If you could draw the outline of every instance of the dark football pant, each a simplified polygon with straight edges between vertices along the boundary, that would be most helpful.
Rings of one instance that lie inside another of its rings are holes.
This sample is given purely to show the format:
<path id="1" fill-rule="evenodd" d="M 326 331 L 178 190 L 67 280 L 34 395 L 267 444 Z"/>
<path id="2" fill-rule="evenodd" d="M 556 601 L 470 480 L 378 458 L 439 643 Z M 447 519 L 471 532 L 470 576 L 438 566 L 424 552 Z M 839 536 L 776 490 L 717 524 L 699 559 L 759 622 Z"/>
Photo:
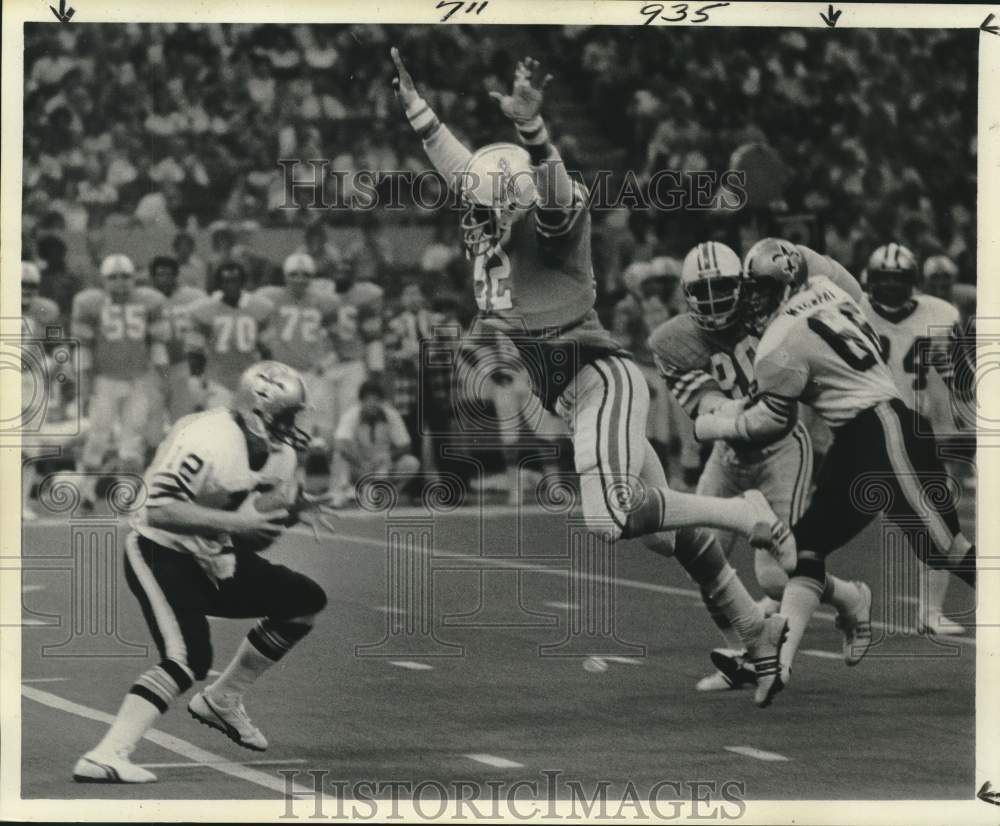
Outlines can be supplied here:
<path id="1" fill-rule="evenodd" d="M 319 613 L 327 602 L 322 588 L 310 578 L 250 551 L 237 551 L 236 573 L 230 578 L 213 583 L 191 554 L 162 547 L 134 532 L 126 540 L 125 572 L 128 585 L 140 603 L 143 614 L 163 661 L 175 664 L 168 669 L 175 682 L 191 684 L 181 676 L 185 671 L 197 679 L 204 679 L 213 661 L 208 616 L 232 618 L 266 618 L 251 633 L 251 640 L 267 654 L 270 640 L 289 636 L 287 620 Z"/>
<path id="2" fill-rule="evenodd" d="M 844 545 L 881 513 L 907 535 L 915 552 L 935 567 L 947 567 L 944 561 L 954 538 L 960 531 L 954 497 L 947 473 L 937 455 L 935 440 L 925 435 L 932 432 L 929 423 L 899 400 L 892 400 L 866 410 L 835 432 L 834 442 L 821 469 L 811 504 L 793 528 L 798 548 L 824 556 Z"/>

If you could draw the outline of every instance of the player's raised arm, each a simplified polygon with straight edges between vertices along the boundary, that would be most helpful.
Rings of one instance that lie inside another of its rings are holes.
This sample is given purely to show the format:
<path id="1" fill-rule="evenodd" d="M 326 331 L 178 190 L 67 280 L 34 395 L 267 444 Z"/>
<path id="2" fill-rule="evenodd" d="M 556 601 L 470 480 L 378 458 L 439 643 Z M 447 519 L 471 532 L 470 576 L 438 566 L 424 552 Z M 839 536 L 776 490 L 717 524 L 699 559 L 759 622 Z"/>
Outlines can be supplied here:
<path id="1" fill-rule="evenodd" d="M 421 139 L 427 156 L 435 168 L 445 179 L 449 187 L 456 189 L 471 153 L 438 118 L 429 105 L 418 93 L 412 78 L 402 60 L 398 48 L 392 46 L 390 54 L 398 74 L 393 81 L 393 87 L 397 98 L 410 124 Z"/>
<path id="2" fill-rule="evenodd" d="M 511 94 L 507 95 L 496 91 L 489 93 L 499 104 L 502 112 L 514 123 L 520 139 L 530 154 L 533 163 L 541 210 L 540 221 L 546 228 L 551 227 L 557 230 L 580 208 L 575 188 L 558 151 L 551 141 L 541 113 L 545 87 L 552 78 L 550 74 L 542 74 L 539 61 L 527 56 L 523 61 L 518 61 Z"/>

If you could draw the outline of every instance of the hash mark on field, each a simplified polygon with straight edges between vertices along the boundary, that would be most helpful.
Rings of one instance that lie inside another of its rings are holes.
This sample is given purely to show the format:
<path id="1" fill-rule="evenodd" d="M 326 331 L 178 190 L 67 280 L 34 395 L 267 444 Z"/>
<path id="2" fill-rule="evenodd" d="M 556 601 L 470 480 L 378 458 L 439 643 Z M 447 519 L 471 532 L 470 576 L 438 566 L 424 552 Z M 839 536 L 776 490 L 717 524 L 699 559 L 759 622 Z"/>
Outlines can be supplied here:
<path id="1" fill-rule="evenodd" d="M 415 661 L 403 660 L 405 661 L 390 661 L 390 664 L 399 667 L 411 670 L 419 671 L 426 670 L 432 670 L 434 667 L 428 664 Z"/>
<path id="2" fill-rule="evenodd" d="M 828 659 L 841 660 L 843 655 L 839 653 L 815 649 L 805 649 L 800 651 L 801 654 L 821 658 Z"/>
<path id="3" fill-rule="evenodd" d="M 28 593 L 40 591 L 45 590 L 46 586 L 37 584 L 23 584 L 21 589 L 23 593 Z"/>
<path id="4" fill-rule="evenodd" d="M 59 626 L 59 622 L 46 622 L 46 621 L 34 618 L 26 618 L 21 620 L 20 625 L 25 626 L 57 627 Z"/>
<path id="5" fill-rule="evenodd" d="M 21 681 L 22 684 L 35 683 L 44 683 L 68 681 L 69 678 L 63 677 L 40 677 L 38 678 L 23 678 Z"/>
<path id="6" fill-rule="evenodd" d="M 725 746 L 724 749 L 730 752 L 767 762 L 787 762 L 791 759 L 778 753 L 758 749 L 749 746 Z"/>
<path id="7" fill-rule="evenodd" d="M 476 753 L 474 754 L 465 754 L 464 756 L 474 761 L 497 768 L 516 768 L 523 767 L 524 764 L 513 761 L 505 758 L 483 753 Z"/>
<path id="8" fill-rule="evenodd" d="M 577 606 L 573 603 L 562 601 L 547 601 L 543 603 L 545 606 L 560 609 L 573 609 Z"/>

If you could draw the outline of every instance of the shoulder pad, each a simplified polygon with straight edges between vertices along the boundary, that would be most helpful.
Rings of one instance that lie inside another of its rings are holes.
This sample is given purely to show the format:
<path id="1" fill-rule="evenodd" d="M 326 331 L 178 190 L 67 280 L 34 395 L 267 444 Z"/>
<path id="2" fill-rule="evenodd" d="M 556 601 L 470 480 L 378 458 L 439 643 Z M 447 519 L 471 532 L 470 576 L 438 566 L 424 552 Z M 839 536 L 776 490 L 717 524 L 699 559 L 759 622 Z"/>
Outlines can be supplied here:
<path id="1" fill-rule="evenodd" d="M 649 338 L 649 346 L 655 355 L 663 361 L 684 370 L 705 369 L 710 362 L 711 352 L 704 339 L 704 333 L 694 322 L 689 314 L 685 313 L 668 320 L 657 327 Z"/>

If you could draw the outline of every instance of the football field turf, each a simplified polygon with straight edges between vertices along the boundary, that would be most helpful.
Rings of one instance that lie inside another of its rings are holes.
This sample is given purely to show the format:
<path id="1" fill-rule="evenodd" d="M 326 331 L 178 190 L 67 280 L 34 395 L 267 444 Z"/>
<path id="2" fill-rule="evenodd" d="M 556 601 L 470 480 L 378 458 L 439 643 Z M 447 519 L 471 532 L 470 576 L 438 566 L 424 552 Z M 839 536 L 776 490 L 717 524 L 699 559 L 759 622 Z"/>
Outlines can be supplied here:
<path id="1" fill-rule="evenodd" d="M 807 633 L 789 686 L 767 710 L 754 707 L 750 691 L 698 693 L 693 686 L 712 670 L 707 653 L 722 643 L 693 585 L 676 562 L 656 556 L 634 541 L 618 545 L 614 571 L 570 572 L 565 516 L 465 509 L 432 518 L 413 508 L 389 524 L 382 516 L 353 512 L 338 521 L 339 535 L 316 544 L 305 529 L 296 529 L 269 551 L 273 558 L 317 578 L 331 598 L 316 630 L 247 694 L 247 710 L 272 743 L 264 755 L 244 750 L 188 717 L 184 695 L 132 758 L 157 772 L 161 782 L 147 786 L 80 785 L 70 780 L 73 761 L 97 742 L 133 679 L 156 661 L 156 653 L 119 565 L 112 591 L 102 591 L 102 576 L 89 563 L 69 571 L 72 526 L 67 519 L 46 518 L 24 528 L 22 696 L 22 796 L 26 798 L 274 799 L 277 818 L 285 780 L 277 772 L 298 769 L 300 786 L 311 787 L 308 771 L 327 771 L 327 782 L 529 780 L 544 785 L 543 771 L 588 788 L 607 780 L 611 797 L 630 781 L 642 796 L 658 781 L 741 781 L 748 799 L 971 798 L 974 794 L 975 635 L 938 643 L 902 632 L 913 617 L 913 604 L 899 596 L 899 564 L 885 565 L 876 526 L 831 558 L 832 572 L 866 579 L 873 589 L 876 645 L 859 667 L 845 668 L 831 612 L 825 606 Z M 223 668 L 252 621 L 212 620 L 215 668 Z M 975 600 L 966 586 L 954 580 L 946 607 L 970 626 Z M 387 550 L 386 533 L 433 535 L 431 552 Z M 732 560 L 755 595 L 750 557 L 745 551 Z M 972 512 L 965 512 L 964 528 L 973 534 Z M 614 589 L 601 584 L 613 572 Z"/>

